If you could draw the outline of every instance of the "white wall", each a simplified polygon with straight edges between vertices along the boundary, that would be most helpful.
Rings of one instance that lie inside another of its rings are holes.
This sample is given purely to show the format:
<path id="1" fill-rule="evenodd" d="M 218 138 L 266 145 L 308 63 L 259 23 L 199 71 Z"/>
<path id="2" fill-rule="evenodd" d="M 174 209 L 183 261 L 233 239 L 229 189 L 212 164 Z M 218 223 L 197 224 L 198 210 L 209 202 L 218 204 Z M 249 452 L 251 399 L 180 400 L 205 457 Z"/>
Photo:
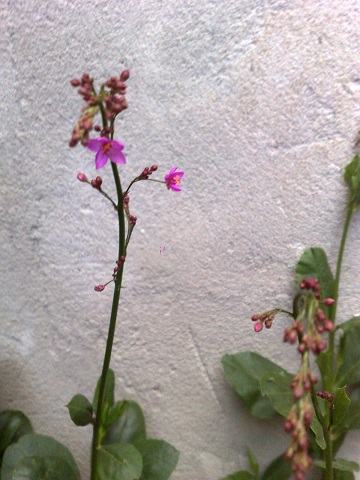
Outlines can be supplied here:
<path id="1" fill-rule="evenodd" d="M 212 480 L 245 466 L 245 447 L 250 445 L 264 464 L 285 450 L 288 440 L 278 420 L 264 423 L 251 417 L 224 380 L 219 360 L 224 353 L 252 349 L 295 371 L 297 356 L 291 347 L 282 345 L 283 324 L 277 323 L 272 330 L 255 336 L 249 316 L 270 306 L 290 307 L 294 263 L 306 246 L 322 245 L 334 261 L 342 225 L 345 194 L 341 171 L 352 156 L 353 142 L 359 127 L 360 73 L 360 4 L 355 0 L 317 1 L 313 0 L 167 0 L 1 0 L 0 7 L 1 209 L 1 375 L 0 408 L 21 408 L 31 417 L 37 432 L 54 435 L 72 450 L 85 480 L 87 476 L 91 429 L 73 427 L 64 406 L 75 392 L 91 396 L 100 371 L 111 301 L 111 288 L 98 295 L 92 287 L 110 277 L 116 255 L 116 218 L 104 199 L 75 179 L 78 171 L 95 176 L 93 154 L 79 147 L 70 151 L 67 145 L 82 103 L 69 81 L 87 71 L 99 82 L 129 66 L 128 110 L 118 124 L 117 137 L 125 141 L 128 164 L 121 169 L 125 183 L 154 162 L 162 175 L 175 164 L 186 171 L 181 195 L 153 183 L 135 185 L 132 201 L 133 211 L 139 218 L 126 264 L 125 281 L 112 365 L 117 374 L 117 396 L 137 400 L 145 410 L 150 435 L 168 440 L 182 452 L 174 480 Z M 360 218 L 357 214 L 350 229 L 338 318 L 343 321 L 359 310 Z M 359 459 L 359 433 L 350 434 L 345 455 L 350 459 Z M 110 166 L 101 172 L 108 190 L 112 191 Z M 159 247 L 170 247 L 160 256 Z"/>

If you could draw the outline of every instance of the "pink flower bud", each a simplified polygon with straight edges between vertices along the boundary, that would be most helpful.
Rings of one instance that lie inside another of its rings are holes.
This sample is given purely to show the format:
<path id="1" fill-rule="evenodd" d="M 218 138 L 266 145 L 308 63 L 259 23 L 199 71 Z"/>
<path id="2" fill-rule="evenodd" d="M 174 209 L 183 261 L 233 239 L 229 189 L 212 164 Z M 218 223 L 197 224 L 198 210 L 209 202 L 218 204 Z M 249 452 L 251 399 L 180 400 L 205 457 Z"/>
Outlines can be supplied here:
<path id="1" fill-rule="evenodd" d="M 330 306 L 334 304 L 335 300 L 331 298 L 326 298 L 323 300 L 323 304 L 326 306 Z"/>
<path id="2" fill-rule="evenodd" d="M 80 86 L 80 81 L 77 79 L 72 79 L 70 82 L 72 86 L 76 87 Z"/>
<path id="3" fill-rule="evenodd" d="M 261 331 L 263 329 L 263 325 L 262 322 L 257 322 L 254 326 L 255 333 L 256 331 L 257 333 Z"/>
<path id="4" fill-rule="evenodd" d="M 98 285 L 94 287 L 94 290 L 98 292 L 102 292 L 105 288 L 105 286 L 103 285 Z"/>
<path id="5" fill-rule="evenodd" d="M 257 315 L 253 315 L 251 318 L 252 321 L 256 321 L 259 320 L 259 316 Z"/>
<path id="6" fill-rule="evenodd" d="M 120 80 L 123 82 L 127 81 L 129 79 L 130 75 L 130 71 L 131 70 L 127 69 L 122 72 L 121 72 L 120 76 Z"/>
<path id="7" fill-rule="evenodd" d="M 78 173 L 77 175 L 77 179 L 81 182 L 87 182 L 87 178 L 85 174 L 81 173 Z"/>

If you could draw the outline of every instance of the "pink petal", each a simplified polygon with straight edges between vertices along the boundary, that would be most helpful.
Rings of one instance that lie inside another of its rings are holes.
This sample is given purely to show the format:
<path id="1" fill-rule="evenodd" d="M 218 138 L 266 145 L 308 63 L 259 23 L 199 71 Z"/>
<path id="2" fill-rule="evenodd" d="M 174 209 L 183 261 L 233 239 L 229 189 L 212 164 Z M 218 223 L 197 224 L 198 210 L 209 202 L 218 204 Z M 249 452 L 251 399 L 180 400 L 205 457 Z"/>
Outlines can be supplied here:
<path id="1" fill-rule="evenodd" d="M 86 147 L 92 151 L 99 151 L 101 147 L 105 144 L 109 142 L 109 141 L 110 140 L 105 137 L 98 137 L 100 138 L 95 138 L 88 141 L 86 145 Z"/>
<path id="2" fill-rule="evenodd" d="M 177 191 L 181 191 L 181 189 L 178 185 L 172 184 L 169 185 L 169 186 L 172 190 Z"/>
<path id="3" fill-rule="evenodd" d="M 121 152 L 124 148 L 124 144 L 122 142 L 114 140 L 111 141 L 111 146 L 110 151 L 113 150 L 119 152 Z"/>
<path id="4" fill-rule="evenodd" d="M 126 159 L 124 155 L 121 151 L 115 151 L 111 149 L 106 153 L 112 162 L 119 164 L 124 164 L 126 163 Z"/>
<path id="5" fill-rule="evenodd" d="M 108 155 L 99 150 L 97 154 L 96 153 L 95 161 L 96 169 L 100 169 L 101 168 L 107 163 L 108 159 Z"/>

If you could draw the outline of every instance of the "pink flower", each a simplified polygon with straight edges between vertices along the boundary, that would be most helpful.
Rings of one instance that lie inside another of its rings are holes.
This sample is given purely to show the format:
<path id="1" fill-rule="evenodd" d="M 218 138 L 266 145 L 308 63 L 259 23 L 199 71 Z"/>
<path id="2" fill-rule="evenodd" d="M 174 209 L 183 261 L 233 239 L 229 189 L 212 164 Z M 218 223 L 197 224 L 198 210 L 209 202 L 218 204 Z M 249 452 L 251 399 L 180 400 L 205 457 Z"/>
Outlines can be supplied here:
<path id="1" fill-rule="evenodd" d="M 122 151 L 124 147 L 123 143 L 115 140 L 111 140 L 105 137 L 101 137 L 92 139 L 87 142 L 86 147 L 93 151 L 97 152 L 95 160 L 96 169 L 100 169 L 107 163 L 108 159 L 115 163 L 122 164 L 126 164 L 126 159 Z"/>
<path id="2" fill-rule="evenodd" d="M 179 187 L 181 179 L 185 173 L 180 171 L 176 171 L 178 167 L 173 167 L 170 171 L 164 178 L 168 189 L 171 189 L 175 191 L 181 191 L 181 188 Z"/>

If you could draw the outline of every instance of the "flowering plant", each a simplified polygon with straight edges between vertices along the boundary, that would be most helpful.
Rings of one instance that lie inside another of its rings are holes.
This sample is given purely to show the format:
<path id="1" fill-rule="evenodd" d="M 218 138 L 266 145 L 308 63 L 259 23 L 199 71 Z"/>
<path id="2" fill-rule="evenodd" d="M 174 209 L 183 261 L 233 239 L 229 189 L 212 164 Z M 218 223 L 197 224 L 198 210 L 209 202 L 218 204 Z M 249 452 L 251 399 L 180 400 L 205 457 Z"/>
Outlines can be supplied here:
<path id="1" fill-rule="evenodd" d="M 93 288 L 97 292 L 102 292 L 109 284 L 113 284 L 113 299 L 102 371 L 92 402 L 81 394 L 74 395 L 67 406 L 72 421 L 78 426 L 92 425 L 93 431 L 91 454 L 91 480 L 168 480 L 176 466 L 179 454 L 174 447 L 162 440 L 147 438 L 143 412 L 136 402 L 128 400 L 114 401 L 115 374 L 110 368 L 110 363 L 127 250 L 137 219 L 130 211 L 130 191 L 133 185 L 140 181 L 152 181 L 163 183 L 169 190 L 180 191 L 180 183 L 184 173 L 173 168 L 160 181 L 149 177 L 159 169 L 157 165 L 146 167 L 123 189 L 118 167 L 126 163 L 123 142 L 114 139 L 116 117 L 128 107 L 126 99 L 126 82 L 129 78 L 129 70 L 124 70 L 118 78 L 112 77 L 96 91 L 93 79 L 87 74 L 71 81 L 85 101 L 85 106 L 73 131 L 69 146 L 74 147 L 79 143 L 96 154 L 95 165 L 97 170 L 104 167 L 110 159 L 117 195 L 116 201 L 103 190 L 103 182 L 100 175 L 90 181 L 84 173 L 77 174 L 78 181 L 88 184 L 106 198 L 117 215 L 119 236 L 118 251 L 110 280 Z M 79 480 L 80 474 L 72 454 L 67 448 L 52 438 L 34 433 L 30 421 L 23 413 L 15 411 L 0 412 L 0 444 L 1 480 L 14 480 Z M 101 117 L 102 126 L 95 123 L 98 113 Z M 92 131 L 100 136 L 89 139 Z"/>
<path id="2" fill-rule="evenodd" d="M 240 471 L 228 476 L 222 480 L 285 480 L 293 476 L 297 480 L 308 478 L 327 480 L 355 480 L 354 471 L 360 471 L 359 463 L 338 458 L 337 453 L 349 430 L 360 428 L 360 317 L 356 316 L 336 326 L 336 312 L 342 262 L 348 230 L 352 216 L 360 203 L 360 159 L 356 154 L 351 163 L 345 168 L 344 177 L 349 189 L 345 223 L 340 244 L 335 277 L 332 273 L 323 249 L 316 246 L 305 251 L 296 266 L 295 273 L 296 290 L 291 311 L 278 308 L 269 310 L 252 316 L 255 333 L 270 328 L 279 314 L 285 314 L 292 323 L 285 328 L 283 341 L 296 346 L 300 357 L 300 366 L 297 374 L 291 373 L 255 352 L 244 352 L 223 355 L 222 362 L 226 379 L 243 401 L 252 415 L 261 419 L 266 419 L 279 415 L 285 417 L 284 430 L 291 435 L 290 444 L 285 454 L 275 459 L 260 476 L 258 463 L 253 453 L 248 451 L 250 471 Z"/>

